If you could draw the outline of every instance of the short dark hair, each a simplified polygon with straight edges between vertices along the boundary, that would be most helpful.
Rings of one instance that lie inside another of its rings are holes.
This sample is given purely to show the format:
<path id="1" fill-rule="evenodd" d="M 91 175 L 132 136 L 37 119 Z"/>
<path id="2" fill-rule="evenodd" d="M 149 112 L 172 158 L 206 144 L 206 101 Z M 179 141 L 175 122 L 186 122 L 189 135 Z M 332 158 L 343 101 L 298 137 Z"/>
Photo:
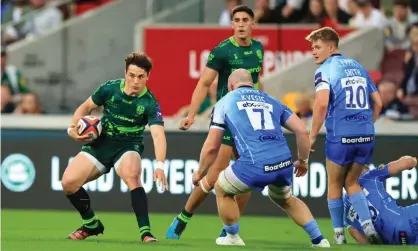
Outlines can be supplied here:
<path id="1" fill-rule="evenodd" d="M 408 8 L 410 4 L 410 1 L 408 0 L 395 0 L 393 4 L 395 6 L 401 6 L 405 8 Z"/>
<path id="2" fill-rule="evenodd" d="M 244 12 L 248 14 L 253 20 L 254 18 L 254 13 L 252 9 L 245 5 L 239 5 L 235 7 L 232 12 L 231 19 L 232 19 L 235 14 L 239 12 Z"/>
<path id="3" fill-rule="evenodd" d="M 152 68 L 152 62 L 151 58 L 146 55 L 145 53 L 139 52 L 132 52 L 125 58 L 126 66 L 126 70 L 128 70 L 129 65 L 135 65 L 143 69 L 144 69 L 148 75 Z"/>
<path id="4" fill-rule="evenodd" d="M 339 42 L 339 36 L 337 32 L 333 29 L 329 27 L 324 27 L 317 30 L 311 32 L 306 38 L 307 41 L 313 42 L 319 40 L 321 40 L 329 42 L 334 42 L 337 48 L 338 48 Z"/>

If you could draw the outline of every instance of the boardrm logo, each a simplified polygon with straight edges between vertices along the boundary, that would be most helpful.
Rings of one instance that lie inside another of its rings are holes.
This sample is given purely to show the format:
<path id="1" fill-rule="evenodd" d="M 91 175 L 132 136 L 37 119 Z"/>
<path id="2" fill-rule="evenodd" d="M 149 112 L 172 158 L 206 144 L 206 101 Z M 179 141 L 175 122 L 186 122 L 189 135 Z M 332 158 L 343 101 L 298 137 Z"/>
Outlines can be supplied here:
<path id="1" fill-rule="evenodd" d="M 264 172 L 271 172 L 276 171 L 280 169 L 287 168 L 285 167 L 290 167 L 292 165 L 292 161 L 290 160 L 286 160 L 288 161 L 284 161 L 277 164 L 271 165 L 265 165 L 264 168 Z"/>
<path id="2" fill-rule="evenodd" d="M 369 143 L 373 141 L 374 140 L 374 136 L 362 136 L 358 137 L 342 137 L 341 139 L 341 143 L 344 144 L 356 144 Z"/>
<path id="3" fill-rule="evenodd" d="M 7 156 L 2 163 L 1 170 L 1 179 L 4 186 L 8 189 L 14 192 L 21 192 L 25 191 L 31 187 L 34 182 L 35 178 L 35 168 L 33 162 L 26 156 L 22 154 L 12 154 Z"/>

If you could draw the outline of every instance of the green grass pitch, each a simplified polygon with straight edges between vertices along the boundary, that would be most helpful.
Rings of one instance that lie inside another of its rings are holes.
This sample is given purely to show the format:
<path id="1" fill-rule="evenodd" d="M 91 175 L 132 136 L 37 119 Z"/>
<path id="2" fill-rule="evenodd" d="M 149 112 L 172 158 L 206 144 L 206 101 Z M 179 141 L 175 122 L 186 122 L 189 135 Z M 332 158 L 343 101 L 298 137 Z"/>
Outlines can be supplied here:
<path id="1" fill-rule="evenodd" d="M 240 235 L 246 243 L 246 247 L 220 247 L 215 244 L 215 240 L 221 229 L 221 221 L 217 215 L 195 215 L 180 240 L 165 240 L 165 232 L 175 215 L 159 214 L 154 214 L 150 216 L 153 233 L 160 239 L 160 243 L 141 243 L 134 215 L 129 213 L 118 213 L 98 212 L 97 214 L 105 226 L 105 234 L 98 237 L 92 237 L 82 241 L 73 241 L 65 239 L 68 234 L 80 226 L 81 220 L 76 212 L 62 211 L 2 210 L 1 216 L 2 232 L 1 251 L 8 251 L 126 251 L 141 250 L 166 251 L 176 250 L 183 251 L 249 250 L 265 251 L 270 250 L 274 251 L 285 250 L 312 250 L 308 236 L 301 228 L 294 225 L 292 221 L 286 218 L 262 217 L 256 217 L 244 216 L 241 221 L 241 228 Z M 350 244 L 342 246 L 332 246 L 331 250 L 363 251 L 370 250 L 418 250 L 418 247 L 382 246 L 356 245 L 349 239 Z M 332 232 L 330 219 L 318 219 L 322 232 L 331 241 Z"/>

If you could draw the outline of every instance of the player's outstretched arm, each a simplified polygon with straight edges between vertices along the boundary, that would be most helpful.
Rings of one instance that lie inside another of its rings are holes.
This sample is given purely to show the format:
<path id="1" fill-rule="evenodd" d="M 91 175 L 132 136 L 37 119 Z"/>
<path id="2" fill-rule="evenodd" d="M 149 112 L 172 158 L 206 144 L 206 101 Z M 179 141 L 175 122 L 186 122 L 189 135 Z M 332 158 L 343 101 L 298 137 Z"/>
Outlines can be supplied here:
<path id="1" fill-rule="evenodd" d="M 218 73 L 214 70 L 207 67 L 205 67 L 193 93 L 189 110 L 188 115 L 188 117 L 190 117 L 194 118 L 196 115 L 201 105 L 207 96 L 208 94 L 209 88 L 214 81 Z"/>
<path id="2" fill-rule="evenodd" d="M 80 119 L 84 116 L 91 114 L 92 111 L 98 107 L 93 101 L 91 97 L 89 97 L 85 102 L 78 107 L 73 115 L 71 122 L 71 123 L 68 128 L 68 132 L 69 136 L 78 141 L 85 141 L 90 140 L 90 136 L 89 135 L 79 136 L 77 130 L 77 124 Z"/>
<path id="3" fill-rule="evenodd" d="M 408 156 L 404 156 L 399 159 L 395 161 L 388 163 L 388 171 L 391 176 L 394 176 L 401 172 L 405 170 L 409 170 L 417 166 L 417 158 L 415 157 Z"/>
<path id="4" fill-rule="evenodd" d="M 201 105 L 205 99 L 207 97 L 210 85 L 213 83 L 218 73 L 214 70 L 210 68 L 206 67 L 205 67 L 200 78 L 194 91 L 192 96 L 191 103 L 189 109 L 188 115 L 187 117 L 192 120 L 191 123 L 193 123 L 193 121 Z M 182 129 L 187 129 L 191 126 L 187 124 L 185 125 L 181 125 Z"/>
<path id="5" fill-rule="evenodd" d="M 359 244 L 368 244 L 368 242 L 365 236 L 359 231 L 353 227 L 349 227 L 348 230 L 353 239 Z"/>
<path id="6" fill-rule="evenodd" d="M 158 181 L 163 187 L 164 189 L 168 190 L 168 183 L 165 176 L 164 171 L 164 165 L 166 157 L 167 147 L 166 138 L 164 128 L 164 126 L 155 124 L 154 124 L 150 126 L 151 135 L 153 140 L 155 155 L 157 161 L 157 165 L 156 170 L 154 174 L 154 181 Z"/>
<path id="7" fill-rule="evenodd" d="M 377 91 L 370 94 L 371 98 L 373 101 L 373 122 L 377 122 L 376 121 L 380 114 L 382 107 L 382 102 L 379 94 Z"/>
<path id="8" fill-rule="evenodd" d="M 221 145 L 221 141 L 224 133 L 223 129 L 211 128 L 209 131 L 208 136 L 202 148 L 200 156 L 200 166 L 197 172 L 199 175 L 199 177 L 203 178 L 206 174 L 209 168 L 214 162 L 219 151 L 219 149 Z"/>
<path id="9" fill-rule="evenodd" d="M 330 90 L 328 89 L 324 89 L 319 91 L 318 91 L 315 96 L 315 100 L 313 108 L 313 113 L 311 130 L 310 134 L 311 140 L 316 138 L 324 122 L 326 117 L 327 109 L 329 102 L 329 98 Z"/>
<path id="10" fill-rule="evenodd" d="M 305 175 L 307 171 L 307 165 L 309 157 L 310 151 L 310 144 L 308 131 L 306 129 L 305 125 L 297 115 L 293 114 L 285 121 L 284 127 L 293 132 L 296 136 L 298 156 L 298 161 L 295 165 L 296 171 L 296 175 L 297 177 Z"/>

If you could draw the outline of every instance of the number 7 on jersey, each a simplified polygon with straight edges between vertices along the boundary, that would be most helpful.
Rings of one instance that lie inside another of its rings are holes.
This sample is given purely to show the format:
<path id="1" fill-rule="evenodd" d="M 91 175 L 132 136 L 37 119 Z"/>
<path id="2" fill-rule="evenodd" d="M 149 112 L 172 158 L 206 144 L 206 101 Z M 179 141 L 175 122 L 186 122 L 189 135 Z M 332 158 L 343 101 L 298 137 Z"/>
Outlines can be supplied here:
<path id="1" fill-rule="evenodd" d="M 246 101 L 239 101 L 241 102 L 237 102 L 237 103 L 239 110 L 245 110 L 249 120 L 254 130 L 271 130 L 275 129 L 272 119 L 273 106 L 270 104 L 262 102 Z"/>

